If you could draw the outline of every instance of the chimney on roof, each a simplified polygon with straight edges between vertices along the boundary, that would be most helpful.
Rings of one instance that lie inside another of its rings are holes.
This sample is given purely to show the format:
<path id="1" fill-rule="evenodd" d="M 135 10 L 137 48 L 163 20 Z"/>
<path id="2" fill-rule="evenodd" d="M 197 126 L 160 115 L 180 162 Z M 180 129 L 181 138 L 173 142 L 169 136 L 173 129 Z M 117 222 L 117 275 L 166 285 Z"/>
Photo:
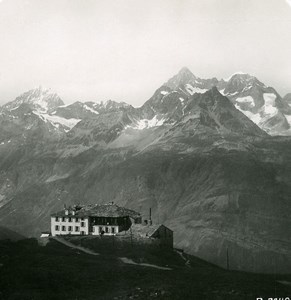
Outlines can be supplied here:
<path id="1" fill-rule="evenodd" d="M 76 211 L 77 211 L 83 208 L 82 207 L 80 204 L 76 204 L 78 205 L 74 205 L 75 212 Z"/>
<path id="2" fill-rule="evenodd" d="M 68 215 L 69 213 L 69 211 L 65 203 L 64 205 L 65 215 Z"/>
<path id="3" fill-rule="evenodd" d="M 152 225 L 151 210 L 151 207 L 149 210 L 149 222 L 148 220 L 149 225 Z"/>

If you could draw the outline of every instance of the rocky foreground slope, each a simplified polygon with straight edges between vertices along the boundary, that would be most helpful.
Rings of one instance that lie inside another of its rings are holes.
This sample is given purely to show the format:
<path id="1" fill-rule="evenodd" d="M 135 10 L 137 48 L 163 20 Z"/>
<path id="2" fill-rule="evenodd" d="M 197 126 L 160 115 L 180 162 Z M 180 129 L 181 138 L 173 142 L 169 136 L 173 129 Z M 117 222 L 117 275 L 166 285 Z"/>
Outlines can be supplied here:
<path id="1" fill-rule="evenodd" d="M 159 88 L 142 107 L 136 108 L 124 103 L 119 104 L 113 101 L 97 104 L 89 102 L 66 105 L 55 95 L 41 89 L 22 95 L 22 100 L 2 107 L 0 118 L 0 224 L 29 236 L 38 236 L 41 230 L 48 230 L 50 213 L 60 209 L 64 204 L 89 203 L 104 203 L 112 201 L 139 211 L 145 215 L 152 208 L 154 222 L 163 222 L 174 230 L 176 246 L 190 253 L 225 267 L 227 251 L 232 268 L 257 272 L 289 272 L 291 264 L 290 215 L 291 179 L 291 137 L 273 137 L 248 118 L 241 107 L 242 103 L 224 95 L 232 92 L 230 86 L 222 92 L 219 80 L 200 80 L 184 68 L 180 73 Z M 289 113 L 288 109 L 282 104 L 280 115 Z M 281 97 L 275 106 L 279 113 Z M 36 93 L 35 100 L 31 101 L 31 93 Z M 271 91 L 267 89 L 262 96 Z"/>

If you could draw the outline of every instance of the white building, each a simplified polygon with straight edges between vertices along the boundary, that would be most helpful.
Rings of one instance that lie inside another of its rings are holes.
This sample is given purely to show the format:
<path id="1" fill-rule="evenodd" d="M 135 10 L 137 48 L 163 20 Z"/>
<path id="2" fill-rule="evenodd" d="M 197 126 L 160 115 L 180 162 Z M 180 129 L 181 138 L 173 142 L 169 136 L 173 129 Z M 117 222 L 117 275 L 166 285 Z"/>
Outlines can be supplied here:
<path id="1" fill-rule="evenodd" d="M 112 203 L 109 204 L 101 205 L 77 206 L 65 208 L 61 211 L 51 215 L 51 232 L 52 236 L 61 235 L 114 235 L 122 231 L 128 230 L 132 223 L 137 224 L 141 223 L 141 215 L 135 211 L 118 206 Z"/>

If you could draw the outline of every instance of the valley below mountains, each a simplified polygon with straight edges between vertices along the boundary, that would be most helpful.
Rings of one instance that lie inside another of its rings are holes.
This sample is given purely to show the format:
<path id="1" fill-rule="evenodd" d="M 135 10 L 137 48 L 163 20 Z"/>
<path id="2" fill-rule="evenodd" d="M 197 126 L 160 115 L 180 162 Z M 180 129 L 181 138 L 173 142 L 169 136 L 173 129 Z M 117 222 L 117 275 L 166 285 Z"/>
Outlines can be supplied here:
<path id="1" fill-rule="evenodd" d="M 266 273 L 290 273 L 291 262 L 291 111 L 289 96 L 281 97 L 274 88 L 268 87 L 253 76 L 246 74 L 235 74 L 226 80 L 202 79 L 193 75 L 187 68 L 183 68 L 180 72 L 157 89 L 151 98 L 138 108 L 111 100 L 99 103 L 91 102 L 76 102 L 66 106 L 59 96 L 49 90 L 38 88 L 25 93 L 0 108 L 0 225 L 9 228 L 26 236 L 39 236 L 40 232 L 50 228 L 50 214 L 61 209 L 65 205 L 114 202 L 140 212 L 146 217 L 151 207 L 153 222 L 163 223 L 173 230 L 175 247 L 225 268 L 228 253 L 230 269 Z"/>

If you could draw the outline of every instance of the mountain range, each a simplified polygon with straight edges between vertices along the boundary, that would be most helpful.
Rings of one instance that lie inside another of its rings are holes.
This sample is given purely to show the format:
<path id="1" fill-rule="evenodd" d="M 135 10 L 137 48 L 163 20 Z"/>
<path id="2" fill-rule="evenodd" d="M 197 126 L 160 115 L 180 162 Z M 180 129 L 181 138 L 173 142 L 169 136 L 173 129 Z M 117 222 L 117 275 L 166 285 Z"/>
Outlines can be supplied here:
<path id="1" fill-rule="evenodd" d="M 0 224 L 27 236 L 37 236 L 41 231 L 49 228 L 50 214 L 60 209 L 65 204 L 114 202 L 139 211 L 145 216 L 152 207 L 154 222 L 162 222 L 174 230 L 176 246 L 213 263 L 224 266 L 227 252 L 232 269 L 260 272 L 289 272 L 291 264 L 290 216 L 291 176 L 291 118 L 290 93 L 283 98 L 272 87 L 268 87 L 253 76 L 246 74 L 234 74 L 228 80 L 202 79 L 194 76 L 186 67 L 156 90 L 151 98 L 138 108 L 111 100 L 104 102 L 76 102 L 66 106 L 57 94 L 42 88 L 30 90 L 0 108 Z"/>

